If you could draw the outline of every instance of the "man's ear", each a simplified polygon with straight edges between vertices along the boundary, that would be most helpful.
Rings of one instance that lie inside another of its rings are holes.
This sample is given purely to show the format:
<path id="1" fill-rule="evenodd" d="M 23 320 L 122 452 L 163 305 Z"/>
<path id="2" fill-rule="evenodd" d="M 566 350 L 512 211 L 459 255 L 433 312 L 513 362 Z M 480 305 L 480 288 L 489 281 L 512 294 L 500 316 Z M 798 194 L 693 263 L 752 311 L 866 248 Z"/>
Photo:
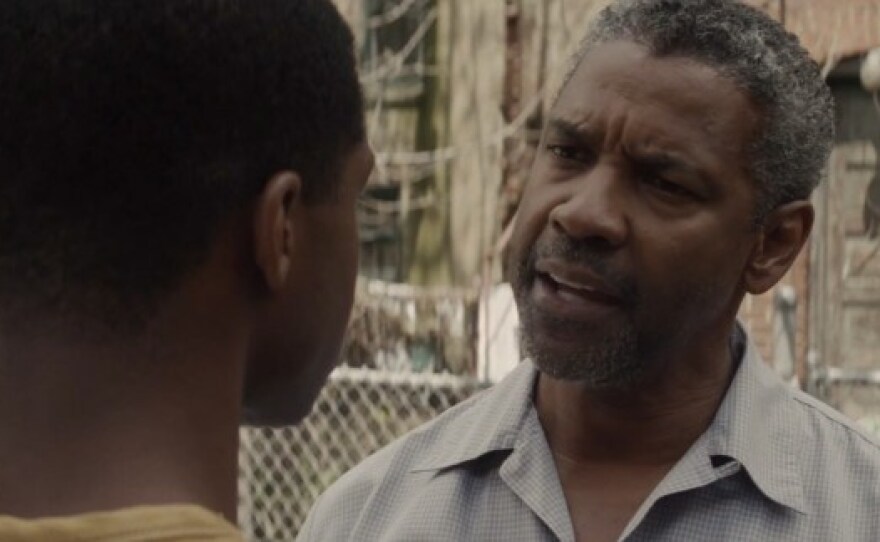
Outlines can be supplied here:
<path id="1" fill-rule="evenodd" d="M 295 212 L 302 204 L 302 181 L 300 175 L 291 171 L 283 171 L 275 174 L 267 182 L 257 200 L 254 216 L 254 240 L 255 260 L 268 288 L 274 292 L 284 288 L 288 280 L 293 262 L 295 245 L 294 216 Z"/>
<path id="2" fill-rule="evenodd" d="M 748 293 L 755 295 L 768 291 L 783 277 L 798 256 L 808 237 L 814 221 L 814 210 L 810 201 L 800 200 L 779 206 L 767 216 L 759 231 L 757 241 L 746 267 L 744 276 L 745 288 Z"/>

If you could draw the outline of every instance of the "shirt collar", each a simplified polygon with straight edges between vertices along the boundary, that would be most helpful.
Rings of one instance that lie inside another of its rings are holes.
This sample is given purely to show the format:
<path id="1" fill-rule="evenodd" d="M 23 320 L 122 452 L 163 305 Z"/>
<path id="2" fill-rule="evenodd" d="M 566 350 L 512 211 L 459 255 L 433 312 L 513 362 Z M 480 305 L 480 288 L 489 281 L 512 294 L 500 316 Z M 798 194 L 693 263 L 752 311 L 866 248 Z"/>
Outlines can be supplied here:
<path id="1" fill-rule="evenodd" d="M 741 464 L 757 488 L 769 499 L 802 513 L 807 512 L 796 454 L 797 446 L 795 429 L 797 421 L 791 398 L 791 391 L 762 360 L 755 346 L 738 323 L 733 339 L 734 350 L 742 360 L 711 425 L 694 446 L 703 447 L 707 464 L 713 456 L 728 457 Z M 436 445 L 412 471 L 442 470 L 474 460 L 489 453 L 513 449 L 533 407 L 531 399 L 538 373 L 531 361 L 525 359 L 510 375 L 463 407 L 467 412 L 460 411 L 435 440 Z"/>
<path id="2" fill-rule="evenodd" d="M 756 347 L 738 324 L 734 340 L 742 354 L 740 365 L 712 423 L 703 437 L 709 457 L 718 456 L 731 458 L 741 464 L 755 485 L 765 496 L 778 503 L 802 513 L 807 513 L 800 472 L 796 455 L 798 447 L 797 436 L 798 417 L 792 398 L 792 391 L 762 359 Z"/>
<path id="3" fill-rule="evenodd" d="M 460 412 L 435 440 L 436 444 L 423 460 L 417 463 L 413 471 L 440 470 L 473 460 L 492 452 L 512 450 L 533 406 L 531 398 L 538 373 L 530 360 L 523 360 L 514 371 L 497 384 L 485 391 L 466 405 L 461 405 L 468 410 Z"/>

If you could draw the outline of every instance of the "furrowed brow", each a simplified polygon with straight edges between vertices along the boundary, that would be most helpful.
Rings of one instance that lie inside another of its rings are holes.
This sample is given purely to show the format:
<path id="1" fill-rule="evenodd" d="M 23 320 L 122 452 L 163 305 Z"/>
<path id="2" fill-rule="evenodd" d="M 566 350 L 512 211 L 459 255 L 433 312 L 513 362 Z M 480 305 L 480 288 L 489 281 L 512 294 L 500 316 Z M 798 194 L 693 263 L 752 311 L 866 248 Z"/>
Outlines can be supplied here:
<path id="1" fill-rule="evenodd" d="M 601 135 L 583 124 L 576 123 L 559 117 L 554 117 L 548 120 L 548 132 L 575 141 L 585 142 L 594 146 L 601 141 Z"/>
<path id="2" fill-rule="evenodd" d="M 670 171 L 679 172 L 695 179 L 708 189 L 712 188 L 711 183 L 702 169 L 688 159 L 669 152 L 653 150 L 648 151 L 629 153 L 629 159 L 642 167 L 658 171 Z"/>
<path id="3" fill-rule="evenodd" d="M 651 167 L 660 170 L 674 170 L 697 176 L 703 176 L 701 168 L 686 157 L 673 152 L 668 152 L 664 150 L 633 149 L 628 153 L 631 159 L 646 167 Z"/>

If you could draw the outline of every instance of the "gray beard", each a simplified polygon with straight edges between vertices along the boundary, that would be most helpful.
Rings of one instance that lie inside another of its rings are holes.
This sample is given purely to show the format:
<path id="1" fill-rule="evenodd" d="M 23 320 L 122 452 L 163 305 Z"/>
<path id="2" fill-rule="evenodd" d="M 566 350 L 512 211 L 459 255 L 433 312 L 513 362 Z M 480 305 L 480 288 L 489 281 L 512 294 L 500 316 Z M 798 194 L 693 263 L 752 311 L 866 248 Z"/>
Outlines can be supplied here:
<path id="1" fill-rule="evenodd" d="M 645 356 L 640 355 L 636 330 L 631 326 L 605 330 L 590 330 L 597 339 L 576 352 L 554 353 L 540 345 L 540 339 L 536 339 L 527 329 L 528 324 L 524 322 L 519 331 L 519 340 L 522 355 L 531 359 L 541 372 L 555 379 L 580 382 L 595 390 L 626 390 L 636 385 L 646 373 L 649 365 Z"/>

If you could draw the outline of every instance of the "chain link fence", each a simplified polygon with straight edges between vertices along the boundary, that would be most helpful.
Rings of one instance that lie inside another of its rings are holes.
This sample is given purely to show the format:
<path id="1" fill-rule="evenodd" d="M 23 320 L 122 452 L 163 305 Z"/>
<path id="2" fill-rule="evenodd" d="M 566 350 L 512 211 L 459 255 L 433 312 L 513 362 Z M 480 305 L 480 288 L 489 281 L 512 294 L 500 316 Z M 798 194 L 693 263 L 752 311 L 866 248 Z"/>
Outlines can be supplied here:
<path id="1" fill-rule="evenodd" d="M 273 542 L 293 540 L 318 496 L 342 474 L 382 447 L 486 386 L 475 379 L 477 298 L 476 292 L 470 289 L 422 288 L 363 279 L 358 284 L 356 300 L 342 357 L 344 364 L 332 373 L 308 417 L 297 426 L 278 429 L 246 428 L 241 433 L 239 491 L 239 523 L 248 540 Z"/>
<path id="2" fill-rule="evenodd" d="M 294 540 L 310 509 L 319 495 L 342 474 L 374 452 L 410 430 L 429 420 L 453 405 L 469 397 L 484 387 L 473 378 L 446 374 L 396 372 L 342 367 L 333 372 L 309 416 L 298 426 L 278 429 L 244 428 L 241 433 L 239 492 L 239 523 L 247 540 L 277 542 Z"/>

